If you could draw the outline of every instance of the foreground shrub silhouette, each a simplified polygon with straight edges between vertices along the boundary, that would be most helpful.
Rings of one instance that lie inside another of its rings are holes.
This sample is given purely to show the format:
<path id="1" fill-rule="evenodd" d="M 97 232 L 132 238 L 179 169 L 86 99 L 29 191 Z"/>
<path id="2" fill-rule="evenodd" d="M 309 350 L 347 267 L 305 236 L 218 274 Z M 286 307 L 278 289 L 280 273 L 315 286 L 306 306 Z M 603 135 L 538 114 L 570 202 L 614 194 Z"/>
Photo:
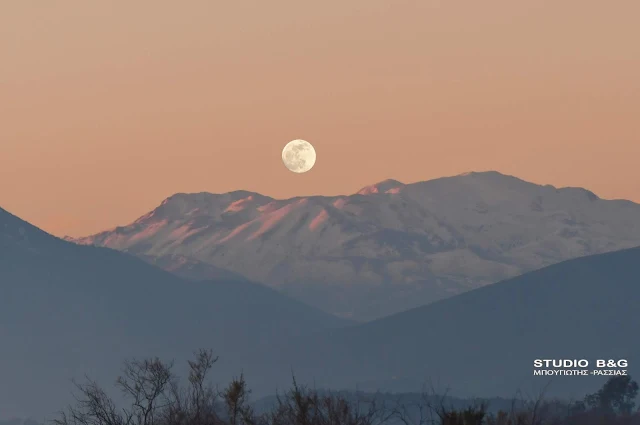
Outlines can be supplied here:
<path id="1" fill-rule="evenodd" d="M 256 415 L 249 401 L 250 392 L 243 375 L 231 381 L 225 389 L 217 391 L 207 382 L 208 374 L 217 360 L 210 351 L 200 350 L 189 364 L 188 382 L 184 387 L 172 371 L 173 363 L 164 363 L 157 358 L 140 361 L 125 362 L 122 376 L 117 379 L 116 386 L 124 396 L 127 407 L 121 408 L 96 382 L 89 380 L 83 384 L 77 384 L 76 404 L 61 412 L 59 418 L 53 421 L 53 425 L 384 425 L 640 425 L 640 413 L 633 411 L 639 385 L 629 377 L 613 377 L 597 392 L 586 397 L 583 401 L 571 404 L 558 401 L 544 401 L 542 395 L 536 400 L 511 410 L 488 414 L 486 403 L 479 403 L 463 408 L 446 407 L 442 398 L 433 404 L 434 396 L 424 396 L 418 405 L 408 406 L 398 403 L 392 408 L 378 405 L 375 399 L 354 401 L 343 394 L 323 393 L 298 385 L 294 376 L 292 388 L 283 395 L 278 397 L 274 407 L 266 413 Z M 411 415 L 406 407 L 412 407 L 419 415 Z"/>
<path id="2" fill-rule="evenodd" d="M 173 363 L 164 363 L 157 358 L 148 360 L 125 362 L 122 376 L 117 379 L 116 384 L 130 404 L 122 409 L 117 408 L 115 403 L 98 384 L 90 380 L 84 384 L 75 384 L 78 391 L 76 406 L 71 406 L 60 414 L 60 418 L 53 421 L 57 425 L 189 425 L 212 424 L 222 423 L 216 410 L 218 395 L 206 382 L 208 372 L 217 360 L 210 351 L 201 350 L 194 361 L 189 362 L 189 384 L 186 388 L 180 386 L 176 376 L 172 372 Z M 230 384 L 228 391 L 230 397 L 234 395 L 239 397 L 238 402 L 242 402 L 238 386 L 244 388 L 244 381 L 242 377 Z"/>
<path id="3" fill-rule="evenodd" d="M 53 421 L 54 425 L 293 425 L 374 425 L 384 423 L 386 419 L 372 401 L 368 403 L 369 408 L 362 413 L 354 403 L 341 396 L 331 395 L 321 395 L 298 385 L 294 377 L 293 388 L 282 396 L 278 396 L 276 407 L 269 413 L 256 415 L 249 403 L 250 392 L 242 375 L 230 383 L 221 393 L 207 383 L 208 373 L 217 360 L 210 351 L 201 350 L 189 364 L 188 386 L 182 387 L 172 371 L 173 363 L 164 363 L 157 358 L 149 360 L 125 362 L 122 377 L 117 378 L 116 385 L 127 399 L 128 407 L 118 408 L 113 400 L 96 382 L 89 380 L 84 384 L 76 384 L 77 393 L 76 404 L 61 412 L 59 418 Z"/>

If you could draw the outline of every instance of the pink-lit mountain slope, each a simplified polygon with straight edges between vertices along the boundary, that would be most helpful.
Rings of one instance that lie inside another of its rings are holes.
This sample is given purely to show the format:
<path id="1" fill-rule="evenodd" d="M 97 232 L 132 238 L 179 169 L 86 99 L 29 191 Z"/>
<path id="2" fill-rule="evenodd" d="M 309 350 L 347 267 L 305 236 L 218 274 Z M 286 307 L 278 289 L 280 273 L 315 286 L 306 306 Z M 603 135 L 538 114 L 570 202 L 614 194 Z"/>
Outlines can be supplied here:
<path id="1" fill-rule="evenodd" d="M 377 318 L 424 304 L 568 259 L 640 245 L 640 205 L 624 200 L 602 200 L 586 189 L 542 186 L 495 172 L 477 172 L 410 184 L 387 180 L 364 188 L 350 196 L 315 196 L 278 200 L 252 192 L 176 194 L 167 199 L 157 208 L 128 225 L 74 241 L 78 243 L 109 247 L 148 258 L 161 258 L 160 265 L 166 269 L 181 268 L 170 258 L 193 262 L 190 278 L 208 278 L 207 273 L 234 273 L 271 286 L 331 313 L 360 320 Z"/>

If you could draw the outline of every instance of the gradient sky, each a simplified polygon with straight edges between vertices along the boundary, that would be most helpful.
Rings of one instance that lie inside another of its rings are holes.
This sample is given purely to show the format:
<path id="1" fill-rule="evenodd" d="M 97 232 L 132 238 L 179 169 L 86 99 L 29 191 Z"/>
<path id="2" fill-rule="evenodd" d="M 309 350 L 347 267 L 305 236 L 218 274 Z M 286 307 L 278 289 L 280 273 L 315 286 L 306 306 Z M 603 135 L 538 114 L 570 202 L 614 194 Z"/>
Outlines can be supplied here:
<path id="1" fill-rule="evenodd" d="M 409 183 L 469 171 L 496 170 L 538 183 L 586 187 L 604 198 L 640 199 L 640 2 L 636 0 L 470 1 L 395 0 L 251 1 L 65 1 L 5 0 L 0 6 L 0 206 L 56 235 L 80 236 L 131 222 L 176 192 L 251 190 L 279 198 L 298 195 L 351 193 L 364 186 L 390 177 Z M 282 146 L 296 137 L 306 139 L 315 145 L 319 159 L 311 172 L 299 175 L 287 171 L 280 159 Z"/>

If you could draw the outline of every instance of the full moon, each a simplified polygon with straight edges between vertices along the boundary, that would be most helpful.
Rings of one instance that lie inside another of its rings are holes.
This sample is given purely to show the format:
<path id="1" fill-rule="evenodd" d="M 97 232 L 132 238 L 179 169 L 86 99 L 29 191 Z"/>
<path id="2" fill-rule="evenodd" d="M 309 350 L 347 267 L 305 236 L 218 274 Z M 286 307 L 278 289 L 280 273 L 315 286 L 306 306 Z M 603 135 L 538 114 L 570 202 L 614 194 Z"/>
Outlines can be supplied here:
<path id="1" fill-rule="evenodd" d="M 316 161 L 316 153 L 314 148 L 308 141 L 297 139 L 288 143 L 284 148 L 282 152 L 282 160 L 285 166 L 291 171 L 297 173 L 303 173 L 309 171 L 314 165 Z"/>

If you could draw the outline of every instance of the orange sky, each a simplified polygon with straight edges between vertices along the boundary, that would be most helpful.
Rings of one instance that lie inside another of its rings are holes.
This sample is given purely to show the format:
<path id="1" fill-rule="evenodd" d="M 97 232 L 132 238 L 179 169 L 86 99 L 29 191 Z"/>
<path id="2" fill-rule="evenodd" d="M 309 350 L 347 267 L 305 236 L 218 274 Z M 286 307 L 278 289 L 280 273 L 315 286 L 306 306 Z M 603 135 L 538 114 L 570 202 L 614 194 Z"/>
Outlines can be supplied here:
<path id="1" fill-rule="evenodd" d="M 493 169 L 539 183 L 586 187 L 606 198 L 640 199 L 640 2 L 636 0 L 473 1 L 443 0 L 204 1 L 63 1 L 7 0 L 0 6 L 0 206 L 57 235 L 84 235 L 130 222 L 176 192 L 250 190 L 281 198 L 296 195 L 350 193 L 368 184 L 387 178 L 410 182 L 469 171 Z M 313 171 L 299 175 L 287 171 L 279 158 L 284 144 L 298 137 L 314 143 L 319 158 Z"/>

